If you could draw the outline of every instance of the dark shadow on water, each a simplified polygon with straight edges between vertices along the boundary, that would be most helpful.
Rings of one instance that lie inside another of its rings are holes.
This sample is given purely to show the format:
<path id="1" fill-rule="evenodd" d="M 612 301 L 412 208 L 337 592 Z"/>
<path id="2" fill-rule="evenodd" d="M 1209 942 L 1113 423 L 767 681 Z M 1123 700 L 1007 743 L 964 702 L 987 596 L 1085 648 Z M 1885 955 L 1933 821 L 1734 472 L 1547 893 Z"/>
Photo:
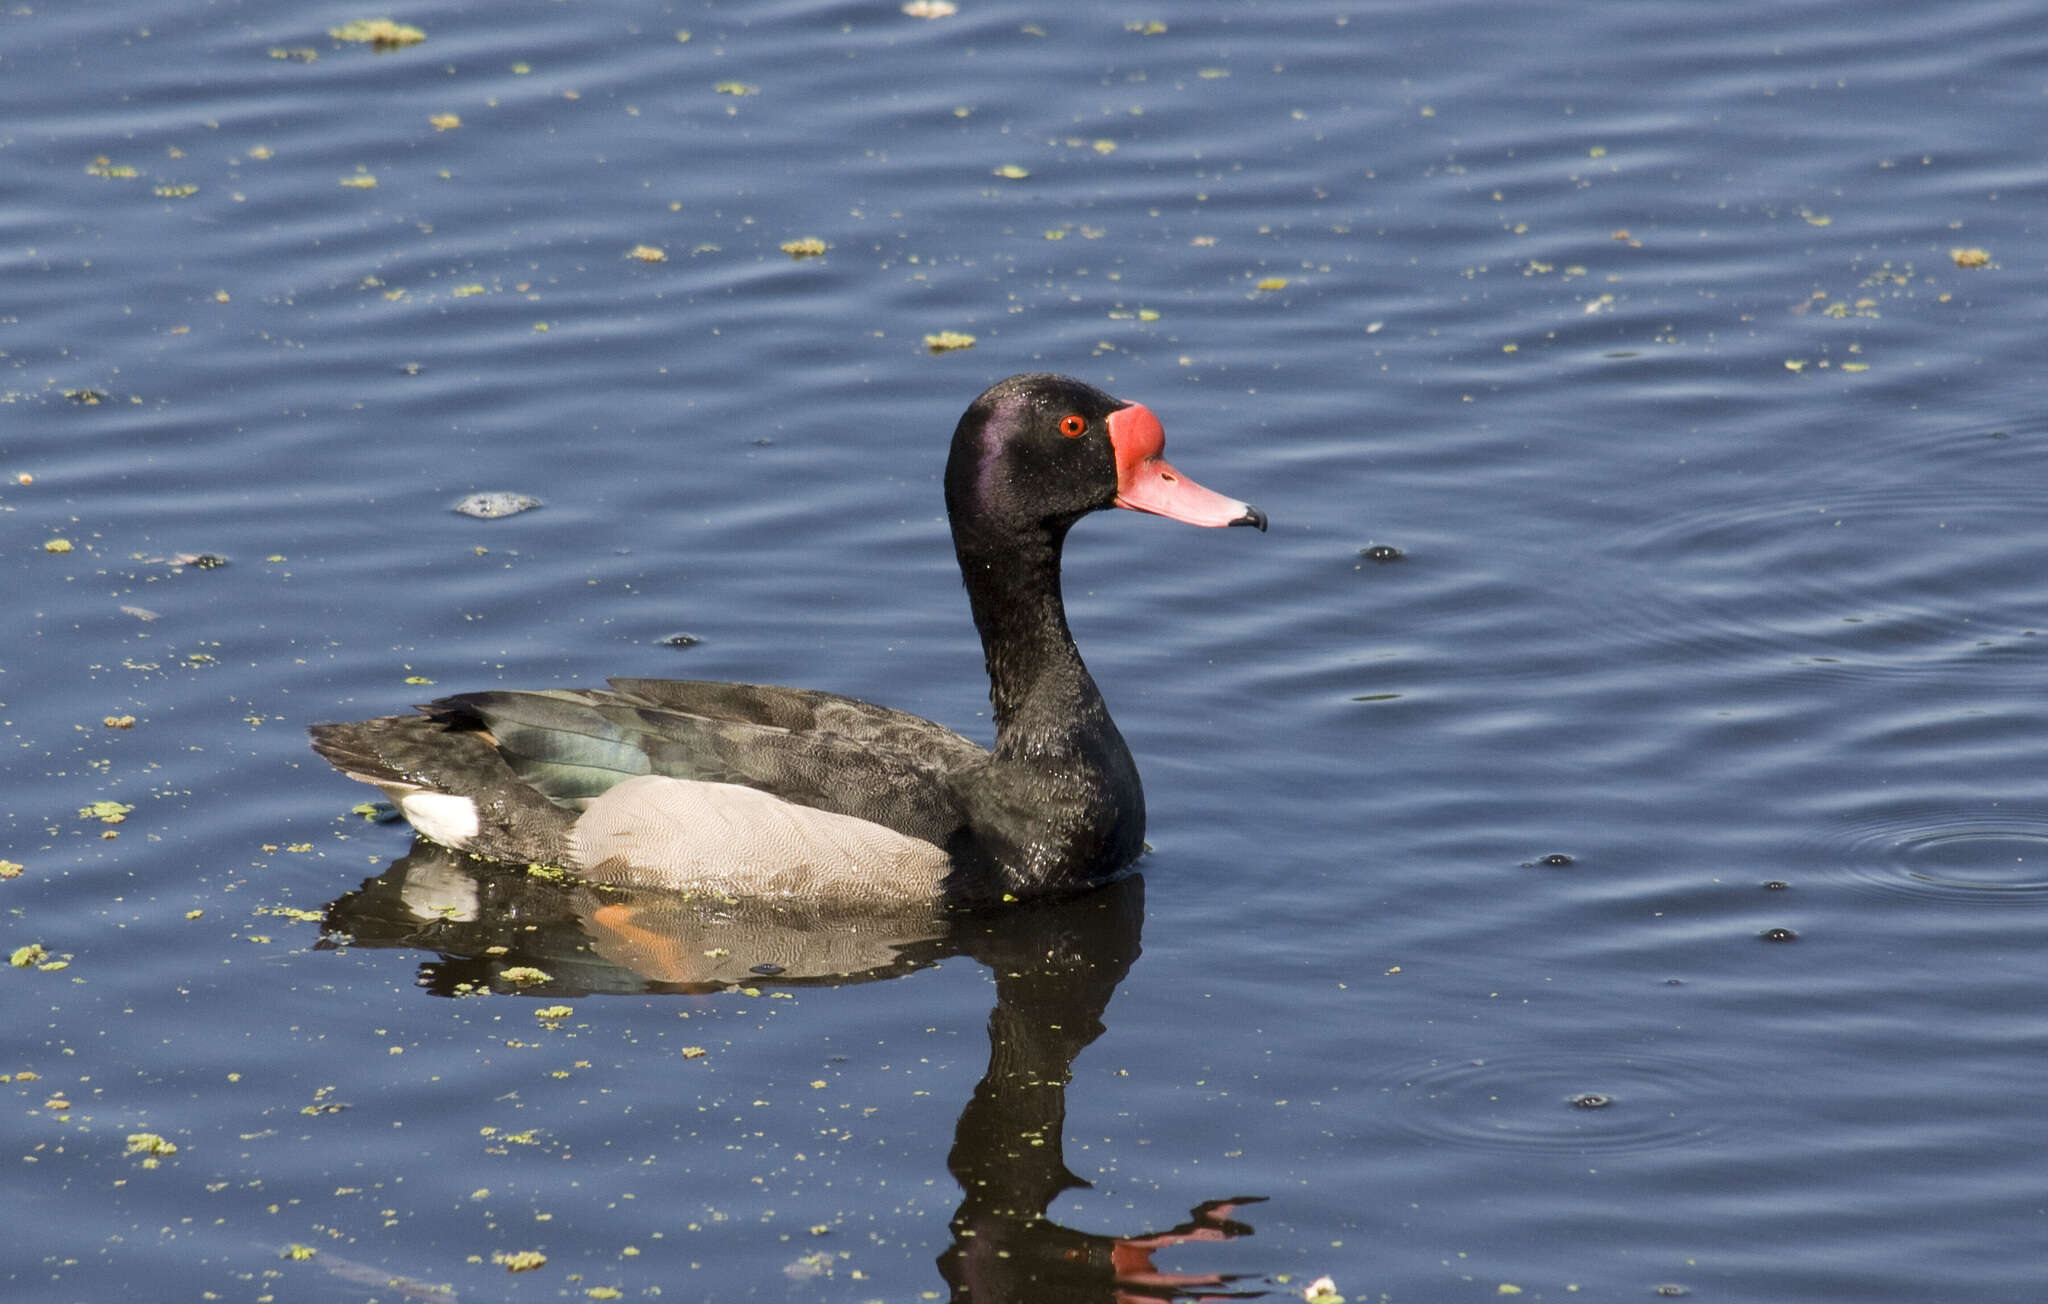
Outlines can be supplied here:
<path id="1" fill-rule="evenodd" d="M 972 958 L 995 974 L 996 1002 L 989 1017 L 990 1063 L 957 1122 L 947 1166 L 963 1193 L 937 1266 L 955 1301 L 978 1304 L 1255 1298 L 1266 1294 L 1244 1274 L 1171 1272 L 1153 1265 L 1154 1254 L 1182 1243 L 1227 1241 L 1253 1233 L 1235 1214 L 1263 1196 L 1207 1200 L 1175 1227 L 1112 1237 L 1068 1229 L 1044 1214 L 1061 1192 L 1088 1186 L 1063 1163 L 1066 1092 L 1076 1056 L 1104 1032 L 1103 1013 L 1141 951 L 1143 880 L 1136 875 L 1080 897 L 978 912 L 929 907 L 854 912 L 565 882 L 484 863 L 421 842 L 385 872 L 327 906 L 321 947 L 419 948 L 437 957 L 420 965 L 420 986 L 443 997 L 485 990 L 553 999 L 603 993 L 704 993 L 742 986 L 839 986 L 898 978 L 956 955 Z"/>

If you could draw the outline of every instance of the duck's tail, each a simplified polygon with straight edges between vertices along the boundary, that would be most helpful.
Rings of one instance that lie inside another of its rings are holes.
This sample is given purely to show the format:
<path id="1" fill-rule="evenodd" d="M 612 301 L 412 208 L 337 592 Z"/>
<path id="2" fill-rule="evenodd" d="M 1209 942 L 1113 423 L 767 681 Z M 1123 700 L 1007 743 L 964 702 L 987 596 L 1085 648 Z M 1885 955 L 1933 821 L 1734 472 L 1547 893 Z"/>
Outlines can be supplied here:
<path id="1" fill-rule="evenodd" d="M 313 748 L 346 776 L 379 787 L 423 838 L 485 859 L 509 863 L 566 866 L 569 853 L 568 834 L 577 812 L 556 804 L 521 780 L 500 754 L 495 741 L 476 717 L 435 704 L 422 715 L 385 717 L 356 722 L 316 724 L 309 729 Z"/>

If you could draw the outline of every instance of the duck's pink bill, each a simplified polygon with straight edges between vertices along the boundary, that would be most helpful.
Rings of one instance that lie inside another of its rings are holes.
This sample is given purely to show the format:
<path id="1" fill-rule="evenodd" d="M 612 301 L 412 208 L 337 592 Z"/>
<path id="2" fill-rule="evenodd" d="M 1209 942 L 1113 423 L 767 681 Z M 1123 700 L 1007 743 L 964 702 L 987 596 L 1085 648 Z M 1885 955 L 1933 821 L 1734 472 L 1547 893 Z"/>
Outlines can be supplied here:
<path id="1" fill-rule="evenodd" d="M 1157 416 L 1142 404 L 1132 404 L 1110 413 L 1106 422 L 1116 458 L 1118 478 L 1116 507 L 1159 515 L 1202 527 L 1253 525 L 1264 531 L 1267 517 L 1258 509 L 1205 488 L 1175 470 L 1163 457 L 1164 433 Z"/>

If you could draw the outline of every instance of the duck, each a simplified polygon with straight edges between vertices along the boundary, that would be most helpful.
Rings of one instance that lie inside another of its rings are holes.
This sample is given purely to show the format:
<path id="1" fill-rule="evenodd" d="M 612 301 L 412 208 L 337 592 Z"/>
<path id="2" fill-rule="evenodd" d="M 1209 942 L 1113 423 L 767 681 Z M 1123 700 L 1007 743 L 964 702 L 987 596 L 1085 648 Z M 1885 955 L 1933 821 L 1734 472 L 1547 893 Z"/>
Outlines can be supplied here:
<path id="1" fill-rule="evenodd" d="M 347 777 L 379 788 L 421 839 L 484 861 L 554 867 L 599 884 L 861 908 L 923 903 L 979 905 L 1081 890 L 1123 875 L 1145 850 L 1145 803 L 1137 766 L 1071 636 L 1061 590 L 1062 551 L 1070 528 L 1096 510 L 1123 509 L 1205 527 L 1268 527 L 1262 510 L 1200 486 L 1165 461 L 1163 424 L 1151 410 L 1068 376 L 1037 372 L 1004 378 L 976 397 L 956 423 L 943 481 L 953 545 L 984 654 L 995 728 L 991 746 L 909 713 L 830 692 L 748 683 L 644 678 L 609 678 L 607 687 L 472 691 L 441 697 L 404 714 L 310 727 L 311 747 Z"/>

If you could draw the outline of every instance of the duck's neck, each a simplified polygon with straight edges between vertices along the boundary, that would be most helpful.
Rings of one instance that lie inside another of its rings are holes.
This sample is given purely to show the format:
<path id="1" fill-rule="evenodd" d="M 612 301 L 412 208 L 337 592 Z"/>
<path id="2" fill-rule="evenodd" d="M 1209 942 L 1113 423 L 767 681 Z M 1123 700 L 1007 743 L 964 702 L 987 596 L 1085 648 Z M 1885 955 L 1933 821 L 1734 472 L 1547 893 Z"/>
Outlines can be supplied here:
<path id="1" fill-rule="evenodd" d="M 983 645 L 996 724 L 995 754 L 1000 760 L 1036 756 L 1076 759 L 1087 757 L 1121 768 L 1130 765 L 1129 756 L 1070 634 L 1060 588 L 1060 568 L 1066 524 L 1055 523 L 1021 532 L 1004 532 L 998 541 L 962 531 L 955 541 L 973 615 Z"/>

